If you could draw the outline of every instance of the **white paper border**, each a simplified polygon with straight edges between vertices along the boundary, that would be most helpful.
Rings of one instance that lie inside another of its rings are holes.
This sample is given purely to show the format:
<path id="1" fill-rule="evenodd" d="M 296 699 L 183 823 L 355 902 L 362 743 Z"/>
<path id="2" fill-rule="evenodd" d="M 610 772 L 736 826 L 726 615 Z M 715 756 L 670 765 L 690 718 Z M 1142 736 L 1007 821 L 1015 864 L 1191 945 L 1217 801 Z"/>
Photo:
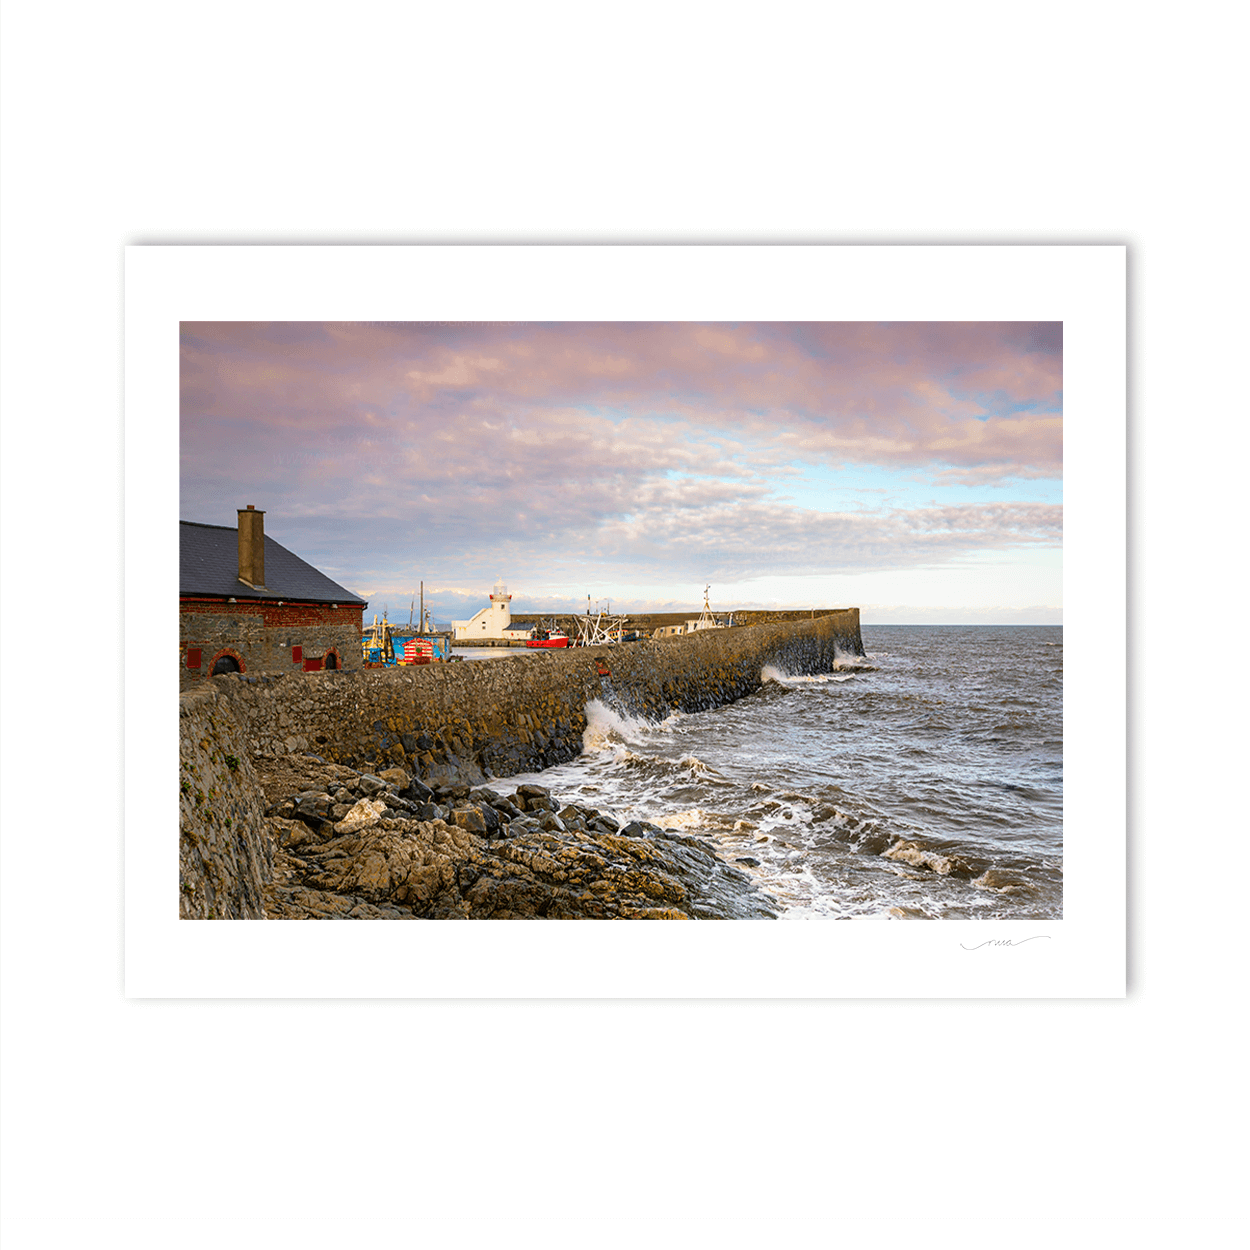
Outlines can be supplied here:
<path id="1" fill-rule="evenodd" d="M 127 997 L 480 998 L 1122 997 L 1125 989 L 1125 249 L 1119 246 L 973 247 L 656 247 L 133 247 L 126 250 L 126 950 Z M 1064 324 L 1065 895 L 1062 921 L 841 921 L 660 924 L 509 922 L 444 923 L 192 922 L 177 919 L 177 586 L 179 321 L 180 320 L 1061 320 Z"/>

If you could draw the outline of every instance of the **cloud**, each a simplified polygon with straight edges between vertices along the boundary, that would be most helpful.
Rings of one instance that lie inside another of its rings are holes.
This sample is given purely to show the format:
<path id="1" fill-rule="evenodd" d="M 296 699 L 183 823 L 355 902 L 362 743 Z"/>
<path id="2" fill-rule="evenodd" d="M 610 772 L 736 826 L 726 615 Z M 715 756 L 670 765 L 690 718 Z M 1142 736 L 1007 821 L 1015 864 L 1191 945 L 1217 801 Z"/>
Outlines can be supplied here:
<path id="1" fill-rule="evenodd" d="M 1062 470 L 1062 335 L 1052 324 L 606 324 L 426 325 L 185 323 L 181 347 L 182 516 L 229 525 L 242 502 L 268 509 L 268 532 L 349 586 L 391 587 L 429 579 L 469 589 L 502 573 L 552 586 L 636 575 L 651 584 L 741 580 L 768 574 L 933 566 L 985 550 L 1018 550 L 1061 543 L 1061 508 L 1018 498 L 1021 482 L 1059 478 Z M 918 509 L 872 507 L 856 466 L 997 494 L 996 501 Z M 805 465 L 845 470 L 843 490 L 859 490 L 866 505 L 855 513 L 804 510 L 783 494 Z"/>
<path id="2" fill-rule="evenodd" d="M 1030 347 L 1047 340 L 1046 326 L 996 325 L 677 325 L 526 325 L 499 327 L 409 327 L 309 326 L 307 340 L 270 328 L 236 324 L 184 327 L 183 407 L 198 422 L 245 416 L 309 436 L 365 421 L 400 424 L 412 438 L 426 437 L 485 405 L 497 421 L 523 429 L 541 415 L 568 408 L 587 414 L 610 409 L 619 418 L 669 419 L 756 436 L 784 435 L 795 451 L 840 461 L 920 466 L 1000 460 L 1058 473 L 1061 447 L 1057 434 L 1062 384 L 1060 355 Z"/>

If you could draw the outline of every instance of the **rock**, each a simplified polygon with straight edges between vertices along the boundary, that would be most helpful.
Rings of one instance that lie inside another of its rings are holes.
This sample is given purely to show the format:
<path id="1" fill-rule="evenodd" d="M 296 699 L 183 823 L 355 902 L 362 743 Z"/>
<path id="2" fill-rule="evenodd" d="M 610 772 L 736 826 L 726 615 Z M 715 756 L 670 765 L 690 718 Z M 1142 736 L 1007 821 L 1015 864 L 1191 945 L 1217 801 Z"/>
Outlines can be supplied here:
<path id="1" fill-rule="evenodd" d="M 761 861 L 752 857 L 737 857 L 734 862 L 746 865 L 749 867 L 756 868 L 760 867 Z"/>
<path id="2" fill-rule="evenodd" d="M 632 821 L 619 830 L 620 836 L 624 837 L 641 838 L 646 836 L 646 831 L 642 823 L 636 821 Z"/>
<path id="3" fill-rule="evenodd" d="M 482 813 L 475 808 L 464 808 L 453 811 L 452 817 L 457 827 L 476 834 L 485 835 L 487 831 L 486 823 Z"/>
<path id="4" fill-rule="evenodd" d="M 606 826 L 617 821 L 599 812 L 593 816 L 594 829 L 580 830 L 589 809 L 564 804 L 561 815 L 545 809 L 503 823 L 495 806 L 479 798 L 476 806 L 467 801 L 445 819 L 414 819 L 379 796 L 354 803 L 343 820 L 319 832 L 279 817 L 263 822 L 275 866 L 263 890 L 264 914 L 273 918 L 372 919 L 497 919 L 528 918 L 661 919 L 776 918 L 775 904 L 746 873 L 718 858 L 712 847 L 693 838 L 666 833 L 647 822 L 631 822 L 639 836 L 625 836 Z M 430 803 L 417 805 L 417 816 L 446 809 Z"/>
<path id="5" fill-rule="evenodd" d="M 433 798 L 434 794 L 433 790 L 423 782 L 416 778 L 412 778 L 406 787 L 401 790 L 401 796 L 415 803 L 421 803 L 429 801 Z"/>
<path id="6" fill-rule="evenodd" d="M 533 783 L 526 783 L 517 788 L 516 793 L 527 799 L 532 797 L 541 798 L 550 798 L 550 789 Z"/>
<path id="7" fill-rule="evenodd" d="M 398 767 L 394 767 L 383 770 L 379 775 L 381 780 L 395 786 L 399 791 L 409 786 L 410 778 L 406 770 Z"/>
<path id="8" fill-rule="evenodd" d="M 454 785 L 463 784 L 469 786 L 479 785 L 486 781 L 486 775 L 474 760 L 463 760 L 449 753 L 444 761 L 432 763 L 425 771 L 425 779 L 428 785 Z"/>
<path id="9" fill-rule="evenodd" d="M 436 785 L 432 790 L 440 803 L 445 803 L 469 799 L 471 787 L 466 784 L 453 784 L 449 783 Z"/>
<path id="10" fill-rule="evenodd" d="M 380 800 L 373 800 L 362 798 L 352 806 L 345 818 L 334 825 L 336 834 L 341 835 L 356 833 L 377 824 L 386 810 L 386 804 Z"/>
<path id="11" fill-rule="evenodd" d="M 387 783 L 377 776 L 368 773 L 360 775 L 353 789 L 365 796 L 369 796 L 385 789 Z"/>
<path id="12" fill-rule="evenodd" d="M 273 816 L 265 818 L 271 835 L 281 847 L 293 848 L 309 843 L 319 843 L 321 840 L 314 829 L 302 821 L 297 819 L 291 820 Z"/>

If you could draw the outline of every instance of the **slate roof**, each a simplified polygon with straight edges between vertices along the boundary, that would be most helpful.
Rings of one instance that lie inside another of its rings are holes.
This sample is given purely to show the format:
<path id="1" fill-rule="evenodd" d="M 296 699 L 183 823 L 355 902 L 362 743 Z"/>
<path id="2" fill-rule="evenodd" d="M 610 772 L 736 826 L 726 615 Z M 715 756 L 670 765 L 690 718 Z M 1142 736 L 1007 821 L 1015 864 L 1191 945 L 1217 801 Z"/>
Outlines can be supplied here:
<path id="1" fill-rule="evenodd" d="M 345 604 L 367 606 L 366 601 L 344 588 L 266 535 L 264 541 L 265 593 L 255 590 L 238 580 L 238 533 L 236 528 L 181 521 L 180 526 L 180 596 L 231 596 L 237 599 L 274 600 Z"/>

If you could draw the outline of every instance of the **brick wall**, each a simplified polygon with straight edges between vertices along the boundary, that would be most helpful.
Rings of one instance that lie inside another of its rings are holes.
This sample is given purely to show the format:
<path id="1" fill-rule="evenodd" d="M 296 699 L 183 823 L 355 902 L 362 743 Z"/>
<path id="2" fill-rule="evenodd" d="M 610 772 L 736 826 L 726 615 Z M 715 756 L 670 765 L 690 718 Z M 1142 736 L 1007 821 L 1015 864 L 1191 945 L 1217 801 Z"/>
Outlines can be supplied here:
<path id="1" fill-rule="evenodd" d="M 216 657 L 226 653 L 237 659 L 246 674 L 283 674 L 315 667 L 333 652 L 340 668 L 348 671 L 361 668 L 361 608 L 332 608 L 328 605 L 233 603 L 183 601 L 180 605 L 179 671 L 181 691 L 203 683 Z"/>

